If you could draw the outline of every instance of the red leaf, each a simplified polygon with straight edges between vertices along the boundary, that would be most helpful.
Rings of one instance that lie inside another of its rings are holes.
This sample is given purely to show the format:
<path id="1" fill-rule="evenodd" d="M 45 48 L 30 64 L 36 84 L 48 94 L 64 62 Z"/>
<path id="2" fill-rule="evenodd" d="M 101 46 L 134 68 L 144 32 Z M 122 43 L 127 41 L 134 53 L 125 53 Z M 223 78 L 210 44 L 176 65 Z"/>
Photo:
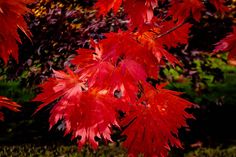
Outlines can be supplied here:
<path id="1" fill-rule="evenodd" d="M 114 70 L 115 67 L 109 62 L 104 59 L 102 59 L 102 53 L 97 46 L 95 49 L 96 50 L 82 49 L 77 50 L 78 54 L 71 62 L 76 65 L 78 66 L 78 71 L 77 69 L 79 79 L 87 83 L 88 88 L 95 86 L 103 88 L 104 88 L 109 84 L 106 82 L 110 81 L 108 79 L 111 75 Z"/>
<path id="2" fill-rule="evenodd" d="M 55 78 L 51 78 L 46 82 L 41 85 L 43 92 L 36 97 L 33 101 L 40 101 L 44 103 L 39 106 L 36 112 L 40 110 L 44 107 L 48 105 L 52 102 L 58 99 L 57 103 L 53 107 L 51 111 L 51 115 L 49 121 L 51 127 L 56 124 L 60 120 L 64 121 L 65 127 L 65 134 L 72 133 L 72 138 L 79 138 L 78 144 L 80 149 L 87 141 L 94 149 L 98 146 L 98 142 L 94 140 L 95 136 L 100 137 L 106 140 L 110 140 L 110 129 L 111 125 L 117 125 L 115 107 L 116 109 L 116 101 L 113 95 L 109 95 L 106 90 L 91 89 L 87 90 L 85 84 L 81 82 L 78 75 L 73 73 L 69 68 L 67 74 L 61 71 L 54 71 Z"/>
<path id="3" fill-rule="evenodd" d="M 177 47 L 179 43 L 180 44 L 187 44 L 188 42 L 189 35 L 190 31 L 191 24 L 188 23 L 184 24 L 178 28 L 173 31 L 172 31 L 169 33 L 168 34 L 167 32 L 174 28 L 175 27 L 182 24 L 182 23 L 179 22 L 175 23 L 172 21 L 167 21 L 169 22 L 164 22 L 160 27 L 160 34 L 166 33 L 167 33 L 167 34 L 162 36 L 161 37 L 157 39 L 157 43 L 158 42 L 168 47 L 168 48 L 173 47 Z"/>
<path id="4" fill-rule="evenodd" d="M 107 95 L 102 92 L 104 91 L 91 90 L 84 92 L 79 96 L 77 95 L 70 96 L 72 97 L 63 96 L 57 104 L 53 108 L 51 111 L 51 115 L 49 121 L 51 126 L 56 124 L 60 120 L 64 121 L 65 127 L 65 134 L 72 133 L 72 139 L 79 137 L 78 144 L 80 150 L 84 144 L 88 143 L 93 149 L 97 149 L 98 143 L 95 139 L 96 136 L 105 140 L 112 141 L 110 137 L 111 132 L 110 129 L 112 125 L 118 125 L 116 121 L 115 103 L 116 103 L 114 99 L 111 95 Z"/>
<path id="5" fill-rule="evenodd" d="M 192 16 L 195 20 L 199 22 L 200 20 L 202 11 L 206 10 L 205 9 L 203 3 L 199 0 L 185 0 L 181 1 L 179 0 L 175 0 L 171 2 L 171 6 L 169 10 L 169 15 L 172 15 L 173 19 L 176 20 L 183 21 L 189 17 Z"/>
<path id="6" fill-rule="evenodd" d="M 226 0 L 209 0 L 210 2 L 211 3 L 212 3 L 218 12 L 223 13 L 224 13 L 229 11 L 229 8 L 228 7 L 224 5 L 225 1 Z"/>
<path id="7" fill-rule="evenodd" d="M 154 58 L 155 57 L 156 59 L 158 64 L 160 64 L 163 59 L 165 59 L 171 63 L 172 65 L 179 64 L 180 66 L 180 62 L 171 54 L 165 50 L 161 42 L 160 43 L 161 39 L 157 40 L 155 38 L 156 34 L 159 34 L 159 29 L 157 30 L 154 29 L 153 32 L 155 31 L 156 33 L 149 32 L 145 32 L 141 35 L 139 37 L 139 41 L 147 47 L 149 48 L 149 53 L 151 52 Z M 145 58 L 148 58 L 149 56 L 148 57 L 146 56 Z"/>
<path id="8" fill-rule="evenodd" d="M 42 93 L 38 95 L 37 96 L 33 101 L 39 101 L 44 102 L 43 104 L 39 106 L 37 110 L 34 112 L 37 112 L 43 108 L 44 107 L 56 100 L 64 96 L 65 96 L 69 98 L 75 95 L 79 96 L 81 93 L 83 89 L 83 84 L 79 79 L 77 75 L 73 73 L 70 69 L 67 69 L 69 74 L 66 73 L 62 71 L 54 71 L 54 78 L 50 78 L 44 83 L 39 86 L 42 88 Z"/>
<path id="9" fill-rule="evenodd" d="M 137 156 L 141 153 L 148 157 L 151 156 L 167 156 L 168 152 L 170 148 L 169 145 L 172 146 L 181 147 L 181 142 L 177 139 L 178 129 L 181 127 L 187 127 L 186 118 L 193 118 L 192 115 L 185 112 L 185 109 L 191 107 L 191 103 L 177 96 L 179 93 L 163 89 L 157 85 L 157 89 L 155 89 L 149 85 L 145 84 L 144 87 L 144 92 L 139 102 L 126 116 L 122 122 L 121 120 L 121 126 L 126 126 L 123 134 L 127 135 L 127 138 L 123 145 L 128 148 L 128 153 Z"/>
<path id="10" fill-rule="evenodd" d="M 215 53 L 219 51 L 230 51 L 228 55 L 228 60 L 235 60 L 236 58 L 236 43 L 235 45 L 236 41 L 236 28 L 234 25 L 233 30 L 233 32 L 228 35 L 223 39 L 217 43 L 216 42 L 216 46 L 213 52 Z"/>
<path id="11" fill-rule="evenodd" d="M 15 102 L 14 102 L 7 98 L 2 96 L 0 96 L 0 108 L 4 107 L 16 112 L 20 111 L 19 110 L 18 108 L 21 106 L 19 105 Z M 0 120 L 4 120 L 4 116 L 2 112 L 0 112 Z"/>
<path id="12" fill-rule="evenodd" d="M 122 3 L 122 0 L 98 0 L 95 5 L 95 8 L 99 10 L 98 15 L 106 15 L 112 8 L 115 14 L 118 12 L 118 11 Z"/>
<path id="13" fill-rule="evenodd" d="M 109 77 L 110 82 L 108 83 L 109 91 L 110 89 L 111 93 L 114 93 L 114 91 L 119 91 L 121 95 L 120 96 L 120 97 L 125 103 L 132 104 L 136 102 L 137 100 L 137 94 L 139 90 L 139 86 L 138 88 L 139 83 L 146 81 L 147 77 L 147 75 L 144 69 L 141 65 L 136 62 L 132 60 L 124 59 L 119 64 L 115 69 L 110 78 Z"/>
<path id="14" fill-rule="evenodd" d="M 18 60 L 18 47 L 17 42 L 21 44 L 21 41 L 17 32 L 18 28 L 29 37 L 31 36 L 26 23 L 24 20 L 23 14 L 30 11 L 26 8 L 26 4 L 28 4 L 31 2 L 28 0 L 29 1 L 23 0 L 1 0 L 0 3 L 0 19 L 1 23 L 0 28 L 0 57 L 3 58 L 4 62 L 6 63 L 10 55 L 17 60 Z"/>
<path id="15" fill-rule="evenodd" d="M 154 15 L 153 13 L 153 9 L 157 6 L 157 0 L 126 0 L 124 3 L 124 8 L 125 12 L 127 12 L 129 17 L 130 17 L 131 22 L 130 25 L 132 29 L 138 26 L 139 27 L 143 25 L 144 24 L 149 24 L 151 22 Z M 138 11 L 133 11 L 136 10 Z"/>
<path id="16" fill-rule="evenodd" d="M 154 15 L 153 13 L 153 9 L 158 6 L 157 0 L 124 0 L 123 3 L 124 8 L 126 13 L 128 13 L 128 17 L 129 17 L 131 21 L 129 26 L 133 29 L 136 27 L 139 27 L 143 25 L 143 24 L 147 24 L 151 22 Z M 95 8 L 99 10 L 98 13 L 98 15 L 106 15 L 112 8 L 115 14 L 116 13 L 120 7 L 122 3 L 122 0 L 98 0 L 96 4 L 95 3 Z M 133 10 L 138 10 L 136 11 Z"/>

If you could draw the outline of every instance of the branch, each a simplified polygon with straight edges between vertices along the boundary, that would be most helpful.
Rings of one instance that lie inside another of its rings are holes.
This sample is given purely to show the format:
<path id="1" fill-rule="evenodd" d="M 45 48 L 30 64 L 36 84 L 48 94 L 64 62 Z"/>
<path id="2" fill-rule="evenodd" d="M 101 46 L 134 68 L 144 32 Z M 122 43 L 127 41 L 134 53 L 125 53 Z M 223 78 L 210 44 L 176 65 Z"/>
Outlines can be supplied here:
<path id="1" fill-rule="evenodd" d="M 153 31 L 150 32 L 152 32 L 158 35 L 157 36 L 154 40 L 157 40 L 155 39 L 160 38 L 174 31 L 184 25 L 188 20 L 187 18 L 186 20 L 185 20 L 181 23 L 172 28 L 165 32 L 161 34 L 159 34 Z"/>

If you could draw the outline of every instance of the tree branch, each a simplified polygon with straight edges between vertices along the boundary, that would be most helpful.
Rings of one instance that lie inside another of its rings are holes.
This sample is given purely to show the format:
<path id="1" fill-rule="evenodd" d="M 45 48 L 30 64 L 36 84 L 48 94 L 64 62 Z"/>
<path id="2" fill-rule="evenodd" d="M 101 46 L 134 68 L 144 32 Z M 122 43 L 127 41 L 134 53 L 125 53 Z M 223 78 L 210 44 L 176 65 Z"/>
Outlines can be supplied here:
<path id="1" fill-rule="evenodd" d="M 158 38 L 160 38 L 174 31 L 184 25 L 188 20 L 187 18 L 186 20 L 185 20 L 179 24 L 165 32 L 161 34 L 159 34 L 151 30 L 150 31 L 158 35 L 157 36 L 155 39 L 156 40 Z"/>

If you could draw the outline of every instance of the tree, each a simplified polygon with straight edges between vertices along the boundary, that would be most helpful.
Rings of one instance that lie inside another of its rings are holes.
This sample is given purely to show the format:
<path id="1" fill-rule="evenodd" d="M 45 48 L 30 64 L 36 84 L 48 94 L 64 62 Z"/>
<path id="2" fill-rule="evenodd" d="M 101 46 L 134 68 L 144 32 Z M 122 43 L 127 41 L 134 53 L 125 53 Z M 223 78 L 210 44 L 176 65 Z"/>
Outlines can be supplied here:
<path id="1" fill-rule="evenodd" d="M 42 92 L 33 100 L 43 102 L 36 111 L 36 112 L 56 101 L 52 108 L 49 120 L 50 128 L 60 122 L 65 126 L 65 134 L 72 134 L 72 139 L 77 139 L 79 150 L 86 144 L 89 144 L 92 148 L 96 149 L 100 141 L 109 142 L 113 141 L 111 135 L 114 127 L 118 128 L 127 139 L 122 143 L 128 150 L 130 154 L 137 156 L 141 153 L 145 156 L 167 156 L 170 146 L 182 147 L 178 137 L 178 129 L 182 127 L 187 127 L 186 118 L 193 118 L 192 114 L 187 113 L 185 109 L 193 107 L 193 104 L 179 97 L 180 93 L 165 89 L 165 84 L 158 84 L 151 80 L 158 80 L 158 71 L 161 66 L 168 64 L 174 67 L 177 65 L 181 66 L 183 63 L 168 51 L 172 47 L 176 47 L 181 44 L 187 44 L 191 26 L 200 21 L 203 13 L 207 11 L 206 5 L 203 1 L 197 0 L 174 0 L 170 1 L 158 0 L 98 0 L 94 6 L 98 11 L 97 16 L 104 16 L 112 11 L 114 15 L 123 9 L 127 15 L 126 17 L 128 21 L 127 30 L 120 30 L 116 32 L 111 32 L 104 34 L 105 38 L 99 41 L 93 40 L 90 41 L 91 49 L 87 49 L 81 48 L 77 50 L 78 55 L 70 61 L 74 66 L 70 67 L 66 67 L 66 72 L 62 71 L 54 71 L 54 76 L 41 84 Z M 0 51 L 1 56 L 6 62 L 10 53 L 15 59 L 17 52 L 15 40 L 20 41 L 16 33 L 15 33 L 18 26 L 26 35 L 30 36 L 23 20 L 14 19 L 11 17 L 23 17 L 20 15 L 26 11 L 24 0 L 19 0 L 19 2 L 5 3 L 0 0 L 0 8 L 5 5 L 10 10 L 2 11 L 0 18 L 12 19 L 3 26 L 3 31 L 0 35 L 4 42 L 13 42 Z M 232 59 L 235 54 L 235 31 L 218 43 L 214 52 L 223 51 L 232 51 L 228 59 Z M 226 5 L 224 0 L 210 0 L 208 1 L 219 13 L 224 14 L 230 11 Z M 165 12 L 154 15 L 154 11 L 162 4 L 168 4 Z M 5 12 L 13 9 L 20 10 L 16 16 L 7 17 Z M 12 23 L 14 24 L 12 29 L 4 27 Z M 9 31 L 8 35 L 3 33 Z M 22 6 L 15 9 L 16 6 Z M 8 41 L 7 37 L 11 37 Z"/>

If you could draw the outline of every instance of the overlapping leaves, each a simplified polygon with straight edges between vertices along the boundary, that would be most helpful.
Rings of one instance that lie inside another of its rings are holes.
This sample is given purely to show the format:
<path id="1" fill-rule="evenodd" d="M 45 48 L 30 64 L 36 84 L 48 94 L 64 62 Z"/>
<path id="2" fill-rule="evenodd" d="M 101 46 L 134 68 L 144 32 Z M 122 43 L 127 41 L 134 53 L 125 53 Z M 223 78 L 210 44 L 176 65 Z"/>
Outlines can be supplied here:
<path id="1" fill-rule="evenodd" d="M 60 121 L 65 127 L 65 134 L 72 133 L 72 138 L 77 138 L 79 149 L 88 142 L 93 148 L 97 148 L 98 144 L 97 137 L 106 141 L 111 141 L 112 127 L 114 125 L 121 129 L 127 138 L 123 144 L 128 150 L 130 154 L 137 156 L 142 153 L 145 156 L 167 156 L 169 150 L 171 146 L 181 147 L 181 143 L 178 139 L 178 129 L 181 127 L 187 127 L 186 118 L 193 118 L 192 115 L 187 113 L 186 109 L 192 107 L 191 103 L 179 97 L 180 93 L 164 89 L 159 85 L 154 87 L 146 81 L 149 78 L 158 79 L 158 68 L 167 62 L 174 66 L 181 63 L 177 58 L 168 51 L 169 48 L 176 47 L 180 44 L 187 44 L 191 25 L 186 22 L 189 16 L 199 22 L 205 8 L 203 2 L 199 0 L 195 0 L 171 1 L 169 11 L 166 16 L 172 15 L 168 18 L 159 19 L 154 16 L 153 10 L 158 6 L 158 0 L 98 0 L 95 5 L 98 10 L 98 15 L 105 15 L 112 9 L 116 14 L 122 5 L 129 20 L 128 29 L 127 31 L 110 32 L 105 34 L 105 39 L 98 42 L 91 41 L 92 49 L 81 49 L 77 50 L 78 54 L 71 62 L 75 65 L 75 71 L 68 69 L 67 73 L 60 71 L 54 71 L 54 78 L 51 78 L 41 85 L 43 91 L 33 100 L 44 102 L 39 106 L 38 111 L 56 101 L 52 108 L 49 122 L 51 127 Z M 225 11 L 221 2 L 217 3 L 213 1 L 212 4 L 220 11 Z"/>
<path id="2" fill-rule="evenodd" d="M 33 1 L 29 0 L 10 0 L 4 1 L 6 0 L 0 0 L 0 19 L 1 23 L 0 28 L 0 56 L 4 61 L 6 63 L 10 55 L 15 59 L 18 60 L 18 43 L 21 43 L 21 41 L 17 31 L 19 29 L 18 28 L 29 37 L 31 36 L 26 23 L 23 16 L 26 12 L 30 12 L 29 11 L 26 6 L 28 4 Z"/>

